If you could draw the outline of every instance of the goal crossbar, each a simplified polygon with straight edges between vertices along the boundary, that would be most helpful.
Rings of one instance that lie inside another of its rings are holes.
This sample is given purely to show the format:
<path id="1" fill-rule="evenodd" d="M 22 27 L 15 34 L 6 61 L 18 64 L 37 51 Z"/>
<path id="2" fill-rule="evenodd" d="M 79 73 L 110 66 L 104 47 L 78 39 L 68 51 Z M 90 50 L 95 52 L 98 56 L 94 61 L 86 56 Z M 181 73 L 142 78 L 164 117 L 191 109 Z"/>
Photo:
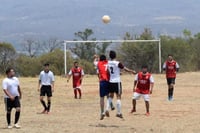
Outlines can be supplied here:
<path id="1" fill-rule="evenodd" d="M 154 39 L 155 40 L 91 40 L 81 41 L 77 40 L 77 41 L 64 40 L 64 61 L 65 75 L 67 74 L 67 65 L 66 50 L 66 45 L 69 44 L 74 43 L 72 44 L 79 43 L 117 43 L 132 42 L 158 42 L 158 48 L 159 64 L 159 72 L 161 73 L 162 68 L 161 67 L 161 41 L 159 38 L 158 40 Z"/>

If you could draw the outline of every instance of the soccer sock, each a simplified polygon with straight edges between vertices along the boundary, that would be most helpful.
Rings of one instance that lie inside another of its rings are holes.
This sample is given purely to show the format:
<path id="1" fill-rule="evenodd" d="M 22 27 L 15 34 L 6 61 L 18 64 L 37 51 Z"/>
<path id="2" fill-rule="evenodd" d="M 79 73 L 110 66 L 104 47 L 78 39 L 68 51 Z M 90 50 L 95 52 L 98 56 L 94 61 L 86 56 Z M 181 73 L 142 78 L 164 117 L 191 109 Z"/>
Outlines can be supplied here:
<path id="1" fill-rule="evenodd" d="M 169 88 L 168 91 L 168 96 L 169 98 L 173 96 L 173 94 L 174 88 Z"/>
<path id="2" fill-rule="evenodd" d="M 106 110 L 109 111 L 110 107 L 110 101 L 111 101 L 113 100 L 109 97 L 110 98 L 107 98 Z"/>
<path id="3" fill-rule="evenodd" d="M 118 98 L 116 106 L 117 108 L 117 114 L 121 114 L 121 100 L 119 99 Z"/>
<path id="4" fill-rule="evenodd" d="M 77 97 L 77 92 L 75 88 L 74 90 L 74 95 L 76 99 Z"/>
<path id="5" fill-rule="evenodd" d="M 7 122 L 9 126 L 11 122 L 11 113 L 10 112 L 8 113 L 7 111 Z"/>
<path id="6" fill-rule="evenodd" d="M 44 100 L 40 100 L 45 110 L 47 110 L 47 108 L 46 104 Z"/>
<path id="7" fill-rule="evenodd" d="M 82 96 L 81 89 L 78 89 L 79 94 L 79 98 Z"/>
<path id="8" fill-rule="evenodd" d="M 173 98 L 174 87 L 172 87 L 171 90 L 171 95 Z"/>
<path id="9" fill-rule="evenodd" d="M 47 106 L 48 105 L 47 110 L 49 113 L 51 105 L 51 101 L 49 99 Z"/>
<path id="10" fill-rule="evenodd" d="M 14 123 L 15 125 L 18 121 L 20 116 L 20 111 L 16 111 L 15 116 L 15 123 Z"/>

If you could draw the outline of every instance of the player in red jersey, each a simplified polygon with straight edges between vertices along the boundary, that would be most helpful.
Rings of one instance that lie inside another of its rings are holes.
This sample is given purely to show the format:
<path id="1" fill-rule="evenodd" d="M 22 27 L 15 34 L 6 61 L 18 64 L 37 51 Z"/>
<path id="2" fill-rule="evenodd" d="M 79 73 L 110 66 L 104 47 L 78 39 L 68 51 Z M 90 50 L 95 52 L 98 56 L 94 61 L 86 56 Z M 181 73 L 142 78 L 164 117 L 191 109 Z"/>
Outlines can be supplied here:
<path id="1" fill-rule="evenodd" d="M 67 81 L 68 83 L 72 75 L 73 82 L 72 80 L 73 83 L 74 93 L 74 98 L 77 99 L 77 90 L 79 94 L 79 99 L 81 99 L 82 94 L 81 89 L 81 85 L 84 74 L 84 72 L 82 68 L 78 66 L 78 62 L 76 60 L 74 63 L 74 68 L 73 66 L 68 74 L 68 78 Z"/>
<path id="2" fill-rule="evenodd" d="M 144 98 L 146 109 L 146 115 L 148 116 L 150 115 L 149 110 L 149 102 L 150 98 L 149 94 L 152 94 L 154 84 L 154 80 L 152 75 L 148 72 L 148 68 L 145 64 L 143 67 L 142 65 L 142 71 L 138 73 L 135 77 L 134 85 L 133 90 L 134 94 L 133 92 L 133 98 L 132 102 L 133 108 L 131 111 L 131 113 L 136 112 L 136 100 L 137 100 L 142 96 Z"/>
<path id="3" fill-rule="evenodd" d="M 163 64 L 163 70 L 166 71 L 166 76 L 168 87 L 168 100 L 171 101 L 173 100 L 174 84 L 175 86 L 176 72 L 180 71 L 179 70 L 179 65 L 174 59 L 173 61 L 173 57 L 170 53 L 168 56 L 168 60 Z"/>
<path id="4" fill-rule="evenodd" d="M 110 99 L 110 102 L 107 98 L 107 106 L 105 111 L 104 108 L 104 98 L 106 95 L 108 99 L 109 89 L 109 82 L 110 76 L 107 68 L 108 62 L 108 60 L 107 60 L 105 55 L 101 55 L 99 59 L 97 55 L 95 55 L 94 58 L 94 65 L 96 66 L 97 70 L 97 72 L 99 80 L 99 87 L 100 101 L 100 105 L 101 111 L 100 120 L 103 120 L 106 114 L 107 117 L 109 117 L 109 113 L 108 111 L 111 106 L 111 110 L 113 110 L 116 108 L 113 106 L 112 99 Z"/>

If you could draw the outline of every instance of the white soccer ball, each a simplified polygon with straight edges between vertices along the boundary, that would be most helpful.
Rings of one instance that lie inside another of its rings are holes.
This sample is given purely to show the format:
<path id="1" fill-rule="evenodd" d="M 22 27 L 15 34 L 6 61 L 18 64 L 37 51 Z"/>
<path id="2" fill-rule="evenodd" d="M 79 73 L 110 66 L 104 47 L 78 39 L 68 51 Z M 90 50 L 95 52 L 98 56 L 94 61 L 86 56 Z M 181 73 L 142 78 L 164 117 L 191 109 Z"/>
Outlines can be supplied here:
<path id="1" fill-rule="evenodd" d="M 110 16 L 106 15 L 105 14 L 102 18 L 103 23 L 107 24 L 108 23 L 109 23 L 111 19 Z"/>

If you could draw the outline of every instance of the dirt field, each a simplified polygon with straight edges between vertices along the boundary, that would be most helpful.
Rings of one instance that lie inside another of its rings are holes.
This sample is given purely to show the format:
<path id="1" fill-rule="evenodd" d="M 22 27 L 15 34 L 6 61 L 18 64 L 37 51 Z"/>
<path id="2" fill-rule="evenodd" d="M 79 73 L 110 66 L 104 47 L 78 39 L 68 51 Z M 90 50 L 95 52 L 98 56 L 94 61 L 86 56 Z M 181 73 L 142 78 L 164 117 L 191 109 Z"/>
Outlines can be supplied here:
<path id="1" fill-rule="evenodd" d="M 20 78 L 21 86 L 23 92 L 22 105 L 22 111 L 20 121 L 22 128 L 20 129 L 6 129 L 6 122 L 4 105 L 3 100 L 3 91 L 0 92 L 1 97 L 0 104 L 0 133 L 43 133 L 75 133 L 79 132 L 86 133 L 101 133 L 105 132 L 110 133 L 200 133 L 200 72 L 193 72 L 191 73 L 184 73 L 178 74 L 176 82 L 174 100 L 171 102 L 167 101 L 167 87 L 164 74 L 154 75 L 155 83 L 153 94 L 151 95 L 150 110 L 151 115 L 149 117 L 145 116 L 145 107 L 142 99 L 137 102 L 137 112 L 133 114 L 129 113 L 132 106 L 131 102 L 133 82 L 133 75 L 122 75 L 122 84 L 123 88 L 122 103 L 122 111 L 124 116 L 124 120 L 115 117 L 116 110 L 110 112 L 110 118 L 105 118 L 103 121 L 99 120 L 99 115 L 100 111 L 99 106 L 98 81 L 96 76 L 85 76 L 83 84 L 83 99 L 74 99 L 71 84 L 71 82 L 67 84 L 65 78 L 56 77 L 55 90 L 52 101 L 52 112 L 48 115 L 36 113 L 42 111 L 42 107 L 38 99 L 39 97 L 39 92 L 37 92 L 37 88 L 38 78 Z M 13 121 L 14 110 L 11 117 Z"/>

